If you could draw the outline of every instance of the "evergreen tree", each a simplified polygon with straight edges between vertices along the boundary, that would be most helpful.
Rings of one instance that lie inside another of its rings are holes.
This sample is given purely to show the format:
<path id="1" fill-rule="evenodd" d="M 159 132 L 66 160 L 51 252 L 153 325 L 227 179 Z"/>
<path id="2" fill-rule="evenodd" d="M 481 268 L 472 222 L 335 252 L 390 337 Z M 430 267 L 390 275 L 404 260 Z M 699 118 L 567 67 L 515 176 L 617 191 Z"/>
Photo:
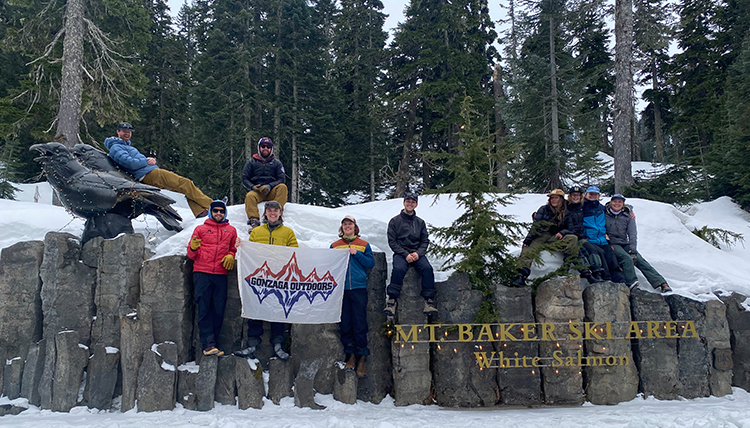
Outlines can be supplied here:
<path id="1" fill-rule="evenodd" d="M 741 51 L 730 68 L 727 83 L 726 115 L 727 121 L 717 152 L 722 153 L 717 162 L 714 169 L 716 171 L 715 188 L 721 194 L 730 196 L 746 210 L 750 209 L 750 105 L 748 101 L 750 97 L 750 31 L 748 31 Z"/>
<path id="2" fill-rule="evenodd" d="M 50 130 L 57 125 L 57 135 L 64 135 L 68 145 L 78 143 L 78 124 L 83 124 L 87 141 L 96 141 L 101 136 L 94 124 L 101 126 L 136 115 L 133 102 L 145 81 L 135 60 L 149 38 L 147 13 L 141 2 L 113 0 L 104 4 L 95 1 L 79 0 L 68 2 L 57 0 L 43 3 L 24 0 L 17 3 L 23 10 L 24 19 L 17 22 L 5 42 L 29 56 L 31 69 L 24 83 L 26 90 L 15 100 L 31 111 L 34 107 L 49 109 L 50 120 L 47 124 L 37 123 L 38 132 L 51 140 Z M 38 103 L 44 97 L 44 103 Z"/>
<path id="3" fill-rule="evenodd" d="M 570 25 L 567 5 L 562 1 L 542 1 L 530 3 L 527 9 L 516 12 L 516 37 L 519 42 L 519 53 L 509 57 L 508 98 L 504 115 L 512 132 L 509 137 L 513 145 L 519 148 L 519 166 L 514 173 L 518 188 L 544 191 L 562 187 L 564 180 L 572 177 L 577 167 L 567 160 L 572 159 L 577 137 L 573 127 L 574 117 L 580 114 L 576 109 L 576 102 L 583 96 L 572 48 L 573 40 L 566 28 Z"/>
<path id="4" fill-rule="evenodd" d="M 478 113 L 473 104 L 471 97 L 466 97 L 461 104 L 462 123 L 456 136 L 458 143 L 453 152 L 431 154 L 445 161 L 445 166 L 451 181 L 439 189 L 440 193 L 453 193 L 459 205 L 465 211 L 448 227 L 433 228 L 432 232 L 438 244 L 431 246 L 431 251 L 438 256 L 448 259 L 444 265 L 468 274 L 474 287 L 484 292 L 487 299 L 483 307 L 489 308 L 492 283 L 509 279 L 515 269 L 515 258 L 509 254 L 508 247 L 514 244 L 521 236 L 521 225 L 513 220 L 513 216 L 499 213 L 498 209 L 510 203 L 512 197 L 501 195 L 495 183 L 495 173 L 490 166 L 503 161 L 494 149 L 494 138 L 486 127 L 487 117 Z"/>
<path id="5" fill-rule="evenodd" d="M 406 11 L 406 21 L 399 25 L 390 48 L 391 54 L 389 71 L 393 78 L 390 90 L 394 95 L 394 115 L 404 117 L 406 129 L 398 137 L 403 150 L 396 179 L 396 193 L 403 191 L 409 179 L 407 170 L 414 162 L 413 155 L 418 151 L 422 153 L 448 151 L 457 145 L 456 134 L 460 120 L 460 101 L 467 95 L 472 97 L 479 110 L 489 110 L 493 104 L 491 88 L 492 64 L 496 55 L 495 49 L 492 45 L 496 37 L 485 0 L 462 0 L 458 2 L 445 2 L 434 0 L 417 0 L 411 2 Z M 421 180 L 424 187 L 438 187 L 445 184 L 447 176 L 441 163 L 426 162 L 424 158 L 416 160 L 421 168 Z"/>
<path id="6" fill-rule="evenodd" d="M 341 4 L 341 10 L 336 19 L 333 43 L 335 62 L 335 85 L 341 92 L 343 110 L 336 123 L 344 133 L 342 150 L 350 161 L 356 159 L 357 167 L 344 165 L 349 191 L 365 191 L 371 200 L 375 200 L 375 194 L 379 187 L 379 169 L 384 163 L 383 150 L 386 133 L 383 125 L 380 104 L 383 98 L 383 80 L 381 74 L 385 64 L 385 53 L 384 48 L 387 35 L 383 30 L 385 16 L 382 12 L 383 6 L 381 0 L 343 0 Z M 367 159 L 366 168 L 363 160 Z"/>
<path id="7" fill-rule="evenodd" d="M 682 52 L 675 56 L 672 63 L 672 76 L 668 81 L 675 93 L 671 104 L 675 110 L 675 121 L 671 130 L 679 142 L 678 152 L 681 158 L 700 168 L 706 198 L 711 198 L 709 182 L 709 171 L 710 153 L 716 134 L 722 123 L 723 87 L 726 71 L 722 61 L 722 54 L 717 45 L 719 28 L 714 24 L 718 5 L 710 0 L 685 0 L 679 5 L 680 26 L 677 32 L 677 40 Z"/>
<path id="8" fill-rule="evenodd" d="M 639 83 L 643 85 L 650 83 L 650 89 L 644 91 L 643 98 L 649 102 L 643 113 L 647 130 L 646 137 L 654 147 L 655 159 L 660 162 L 665 162 L 665 140 L 664 136 L 665 122 L 669 120 L 669 93 L 663 85 L 667 77 L 667 67 L 669 59 L 668 48 L 673 35 L 671 9 L 664 1 L 635 0 L 634 23 L 635 60 L 634 64 L 636 73 L 640 75 Z"/>

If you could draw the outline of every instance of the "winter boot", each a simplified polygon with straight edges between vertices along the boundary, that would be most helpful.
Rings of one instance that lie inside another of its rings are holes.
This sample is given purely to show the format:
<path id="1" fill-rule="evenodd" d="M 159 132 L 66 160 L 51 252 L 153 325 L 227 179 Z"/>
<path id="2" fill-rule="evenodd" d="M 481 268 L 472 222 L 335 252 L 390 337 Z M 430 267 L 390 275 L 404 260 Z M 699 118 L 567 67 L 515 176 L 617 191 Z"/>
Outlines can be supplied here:
<path id="1" fill-rule="evenodd" d="M 396 299 L 390 297 L 387 301 L 386 305 L 383 312 L 388 318 L 392 318 L 395 316 L 396 308 L 397 302 L 396 304 Z"/>
<path id="2" fill-rule="evenodd" d="M 437 314 L 438 311 L 435 305 L 434 298 L 425 298 L 424 305 L 423 313 L 428 316 L 430 315 Z"/>
<path id="3" fill-rule="evenodd" d="M 589 269 L 585 269 L 580 272 L 580 277 L 586 279 L 590 285 L 595 283 L 602 282 L 602 279 L 599 277 L 598 279 Z"/>
<path id="4" fill-rule="evenodd" d="M 596 282 L 604 282 L 605 280 L 603 275 L 604 271 L 602 269 L 598 269 L 592 272 L 592 274 L 593 278 L 596 279 Z"/>
<path id="5" fill-rule="evenodd" d="M 211 356 L 213 355 L 218 356 L 223 356 L 224 352 L 219 350 L 215 347 L 209 347 L 203 350 L 203 355 L 206 356 Z"/>
<path id="6" fill-rule="evenodd" d="M 274 345 L 274 350 L 275 356 L 282 360 L 287 360 L 291 357 L 288 353 L 283 350 L 282 344 L 278 343 Z"/>
<path id="7" fill-rule="evenodd" d="M 358 377 L 362 377 L 365 376 L 366 372 L 366 368 L 365 361 L 366 357 L 363 355 L 364 356 L 359 356 L 359 358 L 356 365 L 356 373 Z"/>
<path id="8" fill-rule="evenodd" d="M 356 355 L 352 353 L 347 353 L 346 356 L 345 369 L 349 370 L 353 370 L 355 368 L 356 364 Z"/>
<path id="9" fill-rule="evenodd" d="M 260 222 L 258 218 L 251 218 L 247 220 L 248 229 L 248 233 L 251 233 L 254 228 L 260 226 Z"/>
<path id="10" fill-rule="evenodd" d="M 255 357 L 254 353 L 256 350 L 256 346 L 249 346 L 247 348 L 233 352 L 233 355 L 249 359 L 254 359 Z"/>
<path id="11" fill-rule="evenodd" d="M 510 287 L 521 288 L 525 287 L 526 285 L 526 280 L 530 273 L 530 269 L 528 268 L 521 268 L 517 277 L 510 285 Z"/>

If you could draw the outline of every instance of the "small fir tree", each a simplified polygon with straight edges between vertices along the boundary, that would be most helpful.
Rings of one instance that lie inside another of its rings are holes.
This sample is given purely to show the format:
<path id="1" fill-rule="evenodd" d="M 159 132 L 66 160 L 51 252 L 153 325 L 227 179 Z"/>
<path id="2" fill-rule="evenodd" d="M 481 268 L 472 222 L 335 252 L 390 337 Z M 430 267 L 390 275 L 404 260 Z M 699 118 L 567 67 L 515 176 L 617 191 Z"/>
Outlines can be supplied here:
<path id="1" fill-rule="evenodd" d="M 486 129 L 487 118 L 480 117 L 473 106 L 471 97 L 466 96 L 461 105 L 462 125 L 457 134 L 458 145 L 454 153 L 440 153 L 432 155 L 445 161 L 445 168 L 452 178 L 449 184 L 439 189 L 439 193 L 454 193 L 457 201 L 464 211 L 450 226 L 433 228 L 432 232 L 437 239 L 438 244 L 430 247 L 433 254 L 447 259 L 442 267 L 449 267 L 469 275 L 473 287 L 484 292 L 485 302 L 478 318 L 495 318 L 491 303 L 491 283 L 509 279 L 515 270 L 515 259 L 509 252 L 508 247 L 521 238 L 522 224 L 514 221 L 511 215 L 498 213 L 497 208 L 507 206 L 514 197 L 500 193 L 495 181 L 496 173 L 490 166 L 504 164 L 508 159 L 498 159 L 503 155 L 494 149 L 494 136 Z"/>

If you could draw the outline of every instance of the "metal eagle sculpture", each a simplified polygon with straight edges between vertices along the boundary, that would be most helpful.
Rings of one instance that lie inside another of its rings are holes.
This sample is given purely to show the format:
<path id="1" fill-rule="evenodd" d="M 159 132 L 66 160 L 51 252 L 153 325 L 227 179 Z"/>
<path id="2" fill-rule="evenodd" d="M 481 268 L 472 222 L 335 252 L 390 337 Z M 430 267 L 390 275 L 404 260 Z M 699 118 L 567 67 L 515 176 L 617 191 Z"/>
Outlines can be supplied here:
<path id="1" fill-rule="evenodd" d="M 130 220 L 142 214 L 154 215 L 167 230 L 182 231 L 180 216 L 170 205 L 176 201 L 161 192 L 158 188 L 135 181 L 117 167 L 105 153 L 85 144 L 77 144 L 72 151 L 61 143 L 51 142 L 31 146 L 29 150 L 37 150 L 41 155 L 34 159 L 40 162 L 48 181 L 55 190 L 64 207 L 76 215 L 87 219 L 82 239 L 84 243 L 96 236 L 112 238 L 121 233 L 134 233 Z"/>

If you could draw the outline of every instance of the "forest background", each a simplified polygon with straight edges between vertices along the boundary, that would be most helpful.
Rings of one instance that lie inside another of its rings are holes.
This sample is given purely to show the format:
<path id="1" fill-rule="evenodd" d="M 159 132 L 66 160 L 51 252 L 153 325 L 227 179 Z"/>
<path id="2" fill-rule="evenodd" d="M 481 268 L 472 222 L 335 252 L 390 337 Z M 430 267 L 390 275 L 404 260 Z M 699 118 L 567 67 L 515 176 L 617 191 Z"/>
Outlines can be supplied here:
<path id="1" fill-rule="evenodd" d="M 11 197 L 10 182 L 28 182 L 42 178 L 28 146 L 43 141 L 83 142 L 99 146 L 121 120 L 135 125 L 134 146 L 159 160 L 159 165 L 190 178 L 209 196 L 228 196 L 232 205 L 243 201 L 240 171 L 262 135 L 273 138 L 276 153 L 286 167 L 291 202 L 333 206 L 401 195 L 405 189 L 424 191 L 456 190 L 456 162 L 476 148 L 487 153 L 486 162 L 472 163 L 485 188 L 505 192 L 542 192 L 576 183 L 588 184 L 601 175 L 603 166 L 595 154 L 602 151 L 615 157 L 615 177 L 633 159 L 666 164 L 660 175 L 644 179 L 623 178 L 601 183 L 605 191 L 681 204 L 726 195 L 750 209 L 750 0 L 617 0 L 504 0 L 506 20 L 496 23 L 490 18 L 487 0 L 414 0 L 406 5 L 404 20 L 388 39 L 381 0 L 195 0 L 182 6 L 174 20 L 163 0 L 0 0 L 0 196 Z M 626 85 L 628 76 L 646 90 L 641 93 Z M 633 114 L 635 104 L 646 106 Z"/>

